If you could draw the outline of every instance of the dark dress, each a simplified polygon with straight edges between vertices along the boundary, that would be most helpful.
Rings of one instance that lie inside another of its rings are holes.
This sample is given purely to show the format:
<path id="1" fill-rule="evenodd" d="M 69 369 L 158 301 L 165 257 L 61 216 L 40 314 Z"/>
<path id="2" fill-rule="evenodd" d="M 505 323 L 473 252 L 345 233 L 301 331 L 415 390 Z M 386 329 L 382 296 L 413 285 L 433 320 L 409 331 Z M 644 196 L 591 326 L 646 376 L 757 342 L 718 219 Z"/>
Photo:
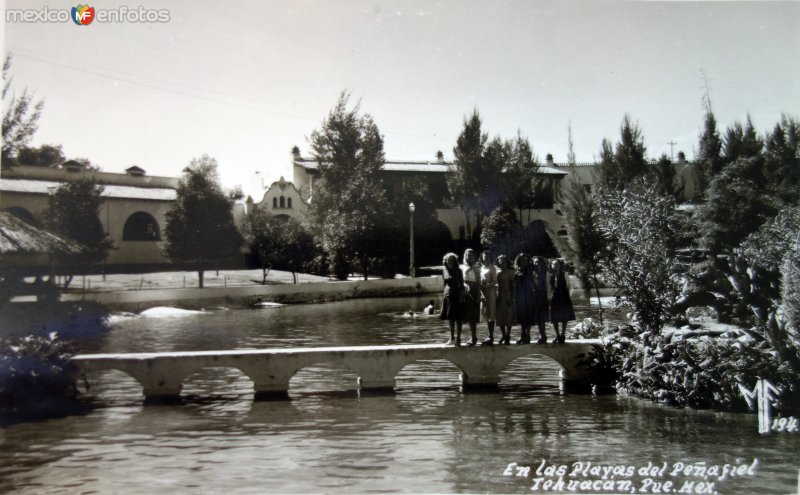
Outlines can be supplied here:
<path id="1" fill-rule="evenodd" d="M 531 326 L 535 321 L 533 278 L 533 274 L 530 268 L 515 271 L 515 298 L 516 320 L 519 325 L 524 326 Z"/>
<path id="2" fill-rule="evenodd" d="M 440 320 L 461 321 L 463 312 L 464 284 L 461 269 L 457 267 L 454 271 L 447 268 L 443 271 L 444 283 L 444 298 L 440 316 Z"/>
<path id="3" fill-rule="evenodd" d="M 576 319 L 566 279 L 564 272 L 561 272 L 557 275 L 551 275 L 550 280 L 553 291 L 553 295 L 551 301 L 550 314 L 552 323 L 572 321 Z"/>
<path id="4" fill-rule="evenodd" d="M 534 288 L 533 302 L 534 320 L 536 324 L 548 322 L 549 318 L 550 313 L 548 305 L 548 282 L 547 277 L 548 275 L 546 270 L 537 270 L 533 272 Z"/>
<path id="5" fill-rule="evenodd" d="M 463 279 L 468 289 L 465 295 L 465 299 L 462 311 L 462 322 L 467 323 L 478 323 L 480 318 L 480 269 L 477 264 L 471 267 L 463 264 L 462 269 L 464 278 Z"/>

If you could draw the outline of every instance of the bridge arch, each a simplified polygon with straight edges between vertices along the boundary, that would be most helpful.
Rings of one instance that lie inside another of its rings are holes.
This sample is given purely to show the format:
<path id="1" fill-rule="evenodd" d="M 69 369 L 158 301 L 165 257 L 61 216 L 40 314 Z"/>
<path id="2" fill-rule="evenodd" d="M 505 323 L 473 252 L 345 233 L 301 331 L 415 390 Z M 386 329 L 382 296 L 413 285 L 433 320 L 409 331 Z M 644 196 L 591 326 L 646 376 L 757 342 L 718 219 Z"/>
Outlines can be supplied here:
<path id="1" fill-rule="evenodd" d="M 527 354 L 521 355 L 510 360 L 500 369 L 498 385 L 515 385 L 522 384 L 536 386 L 548 386 L 558 381 L 557 374 L 563 367 L 561 363 L 553 357 L 535 352 L 532 352 Z"/>
<path id="2" fill-rule="evenodd" d="M 100 370 L 90 370 L 85 373 L 85 384 L 81 379 L 78 384 L 79 390 L 103 399 L 107 398 L 111 400 L 117 399 L 121 397 L 129 398 L 139 396 L 144 396 L 144 392 L 145 386 L 142 380 L 138 379 L 135 375 L 123 369 L 117 367 Z"/>
<path id="3" fill-rule="evenodd" d="M 185 376 L 181 382 L 180 397 L 252 397 L 255 389 L 255 381 L 246 373 L 238 367 L 227 365 L 203 366 Z"/>
<path id="4" fill-rule="evenodd" d="M 416 389 L 425 388 L 439 388 L 443 386 L 443 383 L 447 385 L 461 385 L 461 375 L 464 371 L 459 366 L 448 359 L 444 358 L 421 358 L 408 363 L 401 368 L 395 375 L 395 379 L 397 388 L 412 388 Z"/>
<path id="5" fill-rule="evenodd" d="M 357 391 L 359 374 L 345 363 L 331 359 L 323 359 L 304 363 L 289 377 L 287 390 L 290 395 L 297 394 L 325 392 Z"/>

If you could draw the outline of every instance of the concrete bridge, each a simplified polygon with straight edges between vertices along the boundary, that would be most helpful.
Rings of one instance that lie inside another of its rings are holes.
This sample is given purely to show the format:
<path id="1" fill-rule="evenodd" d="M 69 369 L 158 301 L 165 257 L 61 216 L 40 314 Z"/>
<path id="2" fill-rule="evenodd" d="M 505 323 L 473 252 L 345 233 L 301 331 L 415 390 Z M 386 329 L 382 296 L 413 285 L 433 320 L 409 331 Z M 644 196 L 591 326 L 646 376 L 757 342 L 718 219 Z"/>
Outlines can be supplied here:
<path id="1" fill-rule="evenodd" d="M 76 355 L 73 359 L 83 371 L 120 370 L 133 377 L 142 385 L 144 395 L 149 399 L 161 399 L 179 396 L 182 383 L 189 375 L 203 368 L 219 367 L 239 369 L 253 381 L 256 396 L 283 395 L 288 393 L 290 379 L 301 369 L 323 362 L 331 362 L 343 365 L 358 376 L 359 387 L 363 390 L 378 389 L 390 390 L 394 388 L 396 375 L 406 366 L 420 360 L 445 360 L 451 362 L 461 370 L 461 381 L 464 386 L 489 386 L 498 384 L 500 375 L 509 363 L 517 358 L 528 355 L 542 355 L 551 358 L 561 366 L 560 375 L 562 380 L 568 382 L 581 381 L 585 376 L 585 369 L 578 365 L 580 355 L 589 351 L 600 340 L 570 340 L 563 344 L 454 347 L 441 344 L 302 348 L 276 348 L 272 349 L 116 354 L 90 354 Z"/>

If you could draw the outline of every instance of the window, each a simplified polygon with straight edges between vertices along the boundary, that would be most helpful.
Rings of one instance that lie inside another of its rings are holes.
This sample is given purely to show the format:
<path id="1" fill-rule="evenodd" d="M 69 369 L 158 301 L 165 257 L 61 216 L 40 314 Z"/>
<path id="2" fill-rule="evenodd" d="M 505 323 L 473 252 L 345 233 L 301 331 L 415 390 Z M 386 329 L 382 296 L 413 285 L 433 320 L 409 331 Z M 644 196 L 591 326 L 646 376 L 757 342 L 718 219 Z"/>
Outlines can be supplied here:
<path id="1" fill-rule="evenodd" d="M 280 196 L 279 205 L 280 203 L 280 208 L 285 208 L 285 198 L 284 196 Z"/>
<path id="2" fill-rule="evenodd" d="M 290 197 L 288 198 L 287 199 L 287 206 L 288 208 L 292 208 L 292 198 Z"/>
<path id="3" fill-rule="evenodd" d="M 277 209 L 278 207 L 278 201 L 277 197 L 274 197 L 272 203 L 273 201 L 273 209 Z"/>
<path id="4" fill-rule="evenodd" d="M 127 220 L 124 226 L 123 233 L 123 241 L 160 241 L 160 230 L 157 221 L 148 213 L 140 211 L 132 214 Z"/>

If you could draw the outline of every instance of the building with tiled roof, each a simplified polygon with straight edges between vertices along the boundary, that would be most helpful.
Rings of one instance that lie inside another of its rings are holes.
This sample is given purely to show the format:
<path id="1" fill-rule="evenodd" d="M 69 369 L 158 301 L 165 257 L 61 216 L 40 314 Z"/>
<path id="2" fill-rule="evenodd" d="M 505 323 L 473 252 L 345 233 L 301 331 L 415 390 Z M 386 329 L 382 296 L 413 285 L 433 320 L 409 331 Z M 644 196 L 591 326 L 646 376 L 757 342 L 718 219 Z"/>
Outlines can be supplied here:
<path id="1" fill-rule="evenodd" d="M 176 198 L 177 178 L 148 176 L 145 170 L 137 166 L 129 167 L 124 174 L 104 172 L 88 169 L 78 162 L 68 161 L 58 167 L 18 166 L 3 170 L 0 179 L 0 210 L 9 212 L 35 225 L 44 223 L 44 216 L 52 195 L 63 184 L 82 178 L 90 178 L 103 187 L 101 195 L 103 201 L 97 220 L 114 244 L 107 257 L 106 265 L 114 265 L 116 269 L 126 268 L 135 270 L 159 267 L 171 262 L 161 254 L 166 213 Z"/>
<path id="2" fill-rule="evenodd" d="M 463 240 L 471 236 L 471 227 L 476 225 L 476 218 L 467 219 L 461 208 L 451 206 L 447 184 L 447 174 L 453 171 L 453 162 L 444 159 L 440 152 L 435 161 L 387 159 L 381 169 L 380 177 L 386 189 L 387 199 L 392 202 L 401 192 L 404 184 L 413 181 L 427 188 L 427 196 L 436 209 L 438 219 L 450 232 L 453 240 Z M 570 173 L 555 166 L 552 161 L 539 166 L 537 173 L 539 179 L 536 184 L 537 198 L 534 204 L 529 208 L 520 212 L 522 221 L 527 224 L 536 221 L 544 221 L 553 234 L 566 235 L 566 230 L 558 204 L 562 180 Z M 319 164 L 315 159 L 303 157 L 298 148 L 293 148 L 292 155 L 293 182 L 305 202 L 312 202 L 319 175 Z"/>

